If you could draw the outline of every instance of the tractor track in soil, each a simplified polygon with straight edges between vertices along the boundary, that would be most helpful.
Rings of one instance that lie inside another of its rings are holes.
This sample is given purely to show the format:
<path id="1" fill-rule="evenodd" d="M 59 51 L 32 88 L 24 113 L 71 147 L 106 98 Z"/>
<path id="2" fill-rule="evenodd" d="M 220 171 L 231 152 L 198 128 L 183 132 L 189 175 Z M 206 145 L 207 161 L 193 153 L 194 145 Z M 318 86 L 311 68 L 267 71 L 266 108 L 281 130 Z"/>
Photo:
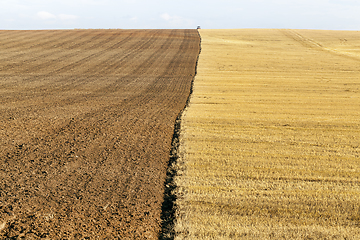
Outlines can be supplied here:
<path id="1" fill-rule="evenodd" d="M 13 65 L 0 73 L 0 144 L 0 238 L 32 239 L 157 239 L 161 230 L 161 209 L 164 196 L 164 186 L 175 119 L 184 107 L 189 95 L 199 51 L 199 36 L 197 30 L 80 30 L 59 30 L 51 32 L 49 39 L 55 39 L 59 33 L 58 42 L 45 41 L 46 50 L 36 43 L 43 35 L 29 31 L 0 31 L 0 47 L 1 51 L 10 53 L 8 58 L 0 59 L 0 68 Z M 20 58 L 10 57 L 14 52 L 21 52 Z M 13 44 L 5 39 L 16 39 Z M 29 60 L 24 65 L 22 57 Z M 54 48 L 51 55 L 48 48 Z"/>
<path id="2" fill-rule="evenodd" d="M 302 45 L 306 48 L 324 52 L 329 53 L 336 56 L 340 56 L 346 58 L 357 61 L 360 61 L 359 57 L 355 55 L 351 55 L 348 53 L 326 47 L 312 39 L 308 38 L 305 36 L 301 35 L 298 31 L 294 30 L 281 29 L 280 31 L 286 36 L 289 38 Z"/>

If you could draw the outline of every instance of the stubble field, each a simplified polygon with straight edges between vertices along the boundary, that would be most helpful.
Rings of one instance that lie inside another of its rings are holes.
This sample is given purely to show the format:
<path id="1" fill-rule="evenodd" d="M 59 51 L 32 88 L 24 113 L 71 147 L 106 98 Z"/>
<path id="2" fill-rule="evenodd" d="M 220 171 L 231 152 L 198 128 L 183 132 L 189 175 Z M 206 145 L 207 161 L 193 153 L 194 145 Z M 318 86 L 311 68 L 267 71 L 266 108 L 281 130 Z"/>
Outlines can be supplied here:
<path id="1" fill-rule="evenodd" d="M 160 218 L 166 172 L 169 157 L 175 119 L 184 106 L 187 99 L 195 72 L 196 61 L 199 51 L 199 38 L 197 30 L 68 30 L 50 31 L 0 31 L 0 225 L 0 239 L 157 239 L 161 226 Z"/>
<path id="2" fill-rule="evenodd" d="M 360 239 L 360 233 L 360 122 L 360 32 L 350 31 L 272 30 L 200 30 L 202 48 L 190 103 L 182 118 L 179 159 L 176 166 L 177 206 L 176 239 Z"/>

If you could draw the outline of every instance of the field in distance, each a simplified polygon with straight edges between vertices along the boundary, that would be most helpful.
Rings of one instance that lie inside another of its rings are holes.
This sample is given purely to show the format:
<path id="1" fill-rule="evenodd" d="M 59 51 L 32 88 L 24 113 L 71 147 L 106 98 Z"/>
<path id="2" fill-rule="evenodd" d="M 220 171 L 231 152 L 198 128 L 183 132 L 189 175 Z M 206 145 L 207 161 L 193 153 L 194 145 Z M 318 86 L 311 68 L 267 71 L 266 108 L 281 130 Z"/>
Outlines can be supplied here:
<path id="1" fill-rule="evenodd" d="M 180 149 L 180 159 L 176 167 L 178 172 L 175 182 L 178 186 L 176 239 L 360 239 L 360 122 L 360 32 L 350 31 L 278 30 L 245 30 L 200 30 L 202 46 L 194 88 L 190 103 L 182 118 Z"/>
<path id="2" fill-rule="evenodd" d="M 184 106 L 189 94 L 199 51 L 199 36 L 196 30 L 49 30 L 45 31 L 0 31 L 0 239 L 157 239 L 161 226 L 160 218 L 166 172 L 169 157 L 175 119 Z"/>

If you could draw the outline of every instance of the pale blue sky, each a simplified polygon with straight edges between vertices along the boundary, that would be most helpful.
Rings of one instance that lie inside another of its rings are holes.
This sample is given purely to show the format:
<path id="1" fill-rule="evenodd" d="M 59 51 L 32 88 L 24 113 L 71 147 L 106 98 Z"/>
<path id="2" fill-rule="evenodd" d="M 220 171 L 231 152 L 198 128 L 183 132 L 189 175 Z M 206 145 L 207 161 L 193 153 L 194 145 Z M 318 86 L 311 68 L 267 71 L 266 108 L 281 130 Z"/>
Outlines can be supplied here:
<path id="1" fill-rule="evenodd" d="M 138 28 L 194 28 L 198 25 L 206 29 L 231 28 L 274 28 L 354 30 L 360 30 L 360 0 L 247 0 L 155 0 L 151 1 L 139 0 L 0 0 L 0 29 L 61 29 L 84 28 L 123 28 L 127 29 Z"/>

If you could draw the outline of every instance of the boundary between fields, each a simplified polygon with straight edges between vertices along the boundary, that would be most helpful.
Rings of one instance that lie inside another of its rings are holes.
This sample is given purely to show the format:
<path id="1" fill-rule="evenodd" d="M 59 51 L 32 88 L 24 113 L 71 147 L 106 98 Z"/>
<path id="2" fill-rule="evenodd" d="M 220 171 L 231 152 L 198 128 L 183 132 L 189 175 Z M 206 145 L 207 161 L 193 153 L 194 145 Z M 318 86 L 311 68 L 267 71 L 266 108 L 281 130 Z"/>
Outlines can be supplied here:
<path id="1" fill-rule="evenodd" d="M 180 135 L 181 129 L 181 121 L 183 113 L 189 105 L 190 101 L 193 91 L 194 81 L 197 74 L 197 70 L 199 58 L 201 51 L 201 36 L 198 30 L 199 42 L 199 51 L 196 62 L 195 67 L 195 74 L 191 82 L 190 92 L 184 107 L 180 112 L 177 117 L 174 124 L 174 131 L 171 145 L 170 156 L 167 168 L 166 178 L 164 184 L 164 200 L 162 205 L 161 218 L 161 230 L 159 236 L 159 240 L 174 240 L 175 236 L 175 224 L 176 200 L 177 198 L 175 189 L 177 188 L 175 181 L 177 174 L 175 166 L 179 158 Z"/>

